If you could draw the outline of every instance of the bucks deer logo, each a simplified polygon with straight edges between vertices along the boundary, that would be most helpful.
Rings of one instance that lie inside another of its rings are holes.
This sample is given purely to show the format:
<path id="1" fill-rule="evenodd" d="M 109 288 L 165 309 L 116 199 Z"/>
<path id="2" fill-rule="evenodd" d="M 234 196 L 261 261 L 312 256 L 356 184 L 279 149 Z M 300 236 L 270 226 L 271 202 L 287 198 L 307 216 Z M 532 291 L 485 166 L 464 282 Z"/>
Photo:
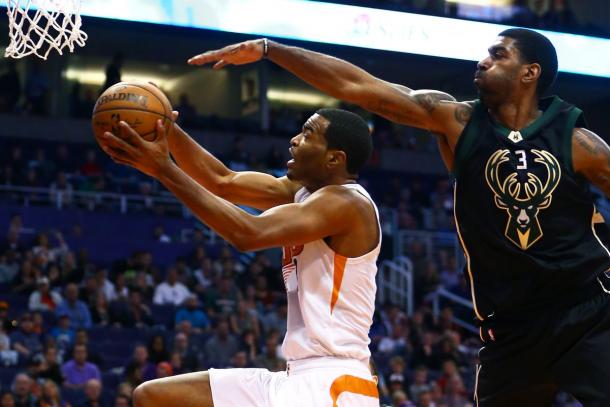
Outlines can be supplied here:
<path id="1" fill-rule="evenodd" d="M 487 184 L 493 192 L 496 206 L 506 211 L 509 217 L 505 231 L 505 236 L 512 242 L 523 250 L 526 250 L 539 240 L 543 235 L 538 217 L 539 211 L 549 207 L 552 200 L 552 195 L 561 178 L 561 170 L 557 159 L 547 151 L 537 150 L 530 150 L 536 157 L 533 162 L 541 164 L 546 168 L 547 176 L 544 184 L 539 177 L 531 172 L 527 172 L 527 180 L 524 184 L 518 180 L 518 175 L 515 171 L 502 180 L 500 174 L 500 168 L 502 164 L 509 161 L 510 150 L 497 150 L 489 159 L 486 166 L 485 173 Z"/>

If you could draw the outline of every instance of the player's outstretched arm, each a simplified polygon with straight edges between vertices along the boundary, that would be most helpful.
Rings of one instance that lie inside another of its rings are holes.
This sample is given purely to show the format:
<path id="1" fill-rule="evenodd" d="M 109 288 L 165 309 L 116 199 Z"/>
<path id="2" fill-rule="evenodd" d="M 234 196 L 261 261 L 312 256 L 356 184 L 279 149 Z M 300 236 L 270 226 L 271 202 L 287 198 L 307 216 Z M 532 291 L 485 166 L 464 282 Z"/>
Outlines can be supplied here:
<path id="1" fill-rule="evenodd" d="M 607 197 L 610 197 L 610 148 L 606 142 L 597 135 L 589 130 L 582 128 L 576 128 L 573 133 L 572 144 L 573 165 L 574 171 L 583 175 L 593 184 L 602 190 Z"/>
<path id="2" fill-rule="evenodd" d="M 214 194 L 236 204 L 242 204 L 262 210 L 286 203 L 293 202 L 294 196 L 300 185 L 283 177 L 279 178 L 260 172 L 235 172 L 228 168 L 218 159 L 195 141 L 182 129 L 174 123 L 174 129 L 168 137 L 168 143 L 171 154 L 181 168 L 185 172 L 198 183 Z"/>
<path id="3" fill-rule="evenodd" d="M 143 139 L 125 122 L 120 122 L 120 134 L 104 133 L 100 140 L 103 149 L 116 162 L 132 166 L 149 175 L 156 178 L 189 208 L 199 219 L 240 250 L 245 251 L 288 245 L 298 245 L 329 236 L 340 234 L 353 223 L 354 211 L 358 210 L 356 205 L 348 199 L 347 191 L 341 188 L 330 186 L 318 191 L 304 203 L 293 203 L 279 206 L 271 209 L 258 216 L 254 216 L 209 191 L 190 177 L 170 159 L 168 143 L 160 120 L 157 124 L 157 138 L 150 142 Z"/>
<path id="4" fill-rule="evenodd" d="M 435 133 L 458 137 L 470 116 L 471 108 L 468 104 L 455 102 L 453 97 L 443 92 L 431 90 L 414 90 L 384 81 L 371 75 L 355 65 L 334 57 L 300 48 L 287 46 L 273 41 L 267 41 L 267 57 L 274 62 L 323 92 L 339 99 L 355 104 L 395 122 L 429 130 Z M 258 61 L 264 56 L 265 41 L 258 39 L 227 46 L 219 50 L 209 51 L 189 59 L 189 64 L 196 65 L 215 63 L 214 68 L 218 69 L 230 64 L 241 65 Z"/>

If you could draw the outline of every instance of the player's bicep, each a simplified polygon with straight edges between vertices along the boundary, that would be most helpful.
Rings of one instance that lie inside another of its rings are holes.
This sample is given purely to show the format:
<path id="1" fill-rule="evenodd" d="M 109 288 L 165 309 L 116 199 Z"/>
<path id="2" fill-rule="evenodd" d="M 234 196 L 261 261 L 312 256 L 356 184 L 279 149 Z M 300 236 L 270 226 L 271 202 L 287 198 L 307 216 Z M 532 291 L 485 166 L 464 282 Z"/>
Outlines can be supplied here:
<path id="1" fill-rule="evenodd" d="M 236 204 L 246 205 L 257 209 L 264 210 L 277 206 L 293 202 L 295 194 L 301 186 L 285 177 L 278 178 L 265 173 L 249 171 L 242 172 L 233 172 L 223 178 L 219 191 L 219 195 L 225 199 Z"/>
<path id="2" fill-rule="evenodd" d="M 344 232 L 349 222 L 353 207 L 346 198 L 329 194 L 321 194 L 317 196 L 313 196 L 303 203 L 294 203 L 275 207 L 259 215 L 256 220 L 256 236 L 247 249 L 252 250 L 290 245 L 301 245 L 330 236 L 340 234 Z"/>
<path id="3" fill-rule="evenodd" d="M 602 190 L 608 198 L 610 195 L 610 148 L 606 142 L 594 133 L 586 129 L 578 128 L 573 131 L 572 148 L 572 162 L 574 171 L 583 175 L 593 184 Z"/>
<path id="4" fill-rule="evenodd" d="M 401 85 L 389 83 L 378 79 L 368 91 L 369 96 L 362 105 L 367 109 L 397 123 L 438 132 L 445 133 L 445 123 L 447 118 L 452 119 L 452 105 L 456 103 L 455 98 L 447 93 L 434 90 L 413 90 Z"/>

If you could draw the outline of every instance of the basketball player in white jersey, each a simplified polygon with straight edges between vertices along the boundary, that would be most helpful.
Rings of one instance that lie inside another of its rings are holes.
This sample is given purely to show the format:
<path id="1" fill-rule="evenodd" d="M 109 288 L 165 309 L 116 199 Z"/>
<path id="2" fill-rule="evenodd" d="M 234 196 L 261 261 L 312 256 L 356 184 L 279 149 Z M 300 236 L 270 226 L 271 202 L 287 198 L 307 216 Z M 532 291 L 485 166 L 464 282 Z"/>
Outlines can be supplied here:
<path id="1" fill-rule="evenodd" d="M 277 178 L 257 172 L 232 172 L 177 126 L 166 136 L 160 122 L 157 127 L 157 139 L 152 142 L 144 141 L 123 121 L 119 134 L 106 133 L 99 141 L 103 149 L 117 162 L 130 165 L 157 179 L 178 197 L 204 222 L 240 250 L 245 251 L 284 246 L 283 275 L 288 297 L 288 326 L 282 349 L 288 365 L 287 372 L 270 372 L 265 369 L 217 369 L 154 380 L 140 385 L 133 394 L 136 407 L 178 406 L 185 407 L 248 407 L 252 406 L 289 407 L 370 407 L 379 405 L 376 383 L 368 367 L 370 355 L 368 334 L 374 310 L 376 264 L 381 238 L 377 208 L 366 191 L 356 181 L 358 172 L 371 155 L 372 143 L 367 124 L 358 115 L 338 109 L 321 109 L 306 121 L 300 133 L 290 140 L 290 152 L 293 158 L 288 163 L 287 177 Z M 248 214 L 232 203 L 247 205 L 265 211 L 258 216 Z M 177 164 L 170 159 L 170 151 Z"/>

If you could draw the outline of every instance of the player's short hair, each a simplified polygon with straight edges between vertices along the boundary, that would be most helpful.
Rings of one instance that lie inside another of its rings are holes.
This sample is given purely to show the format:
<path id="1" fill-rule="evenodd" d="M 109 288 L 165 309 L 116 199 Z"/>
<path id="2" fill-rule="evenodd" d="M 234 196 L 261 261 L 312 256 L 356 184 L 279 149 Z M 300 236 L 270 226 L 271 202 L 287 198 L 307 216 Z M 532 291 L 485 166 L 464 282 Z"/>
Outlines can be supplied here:
<path id="1" fill-rule="evenodd" d="M 511 28 L 500 33 L 499 36 L 509 37 L 516 41 L 516 46 L 520 53 L 524 62 L 529 64 L 534 63 L 538 63 L 541 67 L 541 74 L 538 80 L 537 91 L 539 95 L 543 94 L 552 86 L 556 79 L 558 70 L 558 59 L 556 50 L 551 41 L 543 35 L 535 31 L 521 28 Z"/>
<path id="2" fill-rule="evenodd" d="M 316 111 L 316 113 L 328 120 L 329 124 L 325 133 L 328 148 L 344 151 L 346 155 L 346 164 L 348 173 L 356 175 L 367 162 L 372 152 L 373 146 L 369 127 L 365 120 L 358 115 L 351 112 L 339 109 L 329 108 L 323 108 Z"/>

